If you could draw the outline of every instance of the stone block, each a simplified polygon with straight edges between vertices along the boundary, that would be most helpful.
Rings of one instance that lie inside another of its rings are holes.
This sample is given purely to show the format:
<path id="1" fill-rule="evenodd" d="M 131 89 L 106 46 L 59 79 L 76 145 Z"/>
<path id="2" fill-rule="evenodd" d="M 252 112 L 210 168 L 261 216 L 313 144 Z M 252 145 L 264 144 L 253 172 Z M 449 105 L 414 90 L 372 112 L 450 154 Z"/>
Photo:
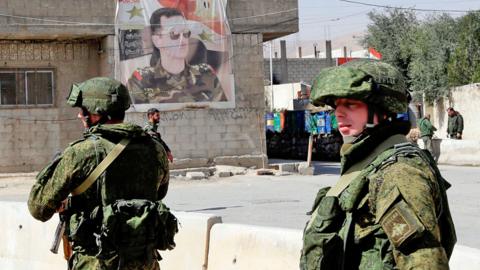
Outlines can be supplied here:
<path id="1" fill-rule="evenodd" d="M 263 168 L 265 161 L 265 166 L 267 166 L 268 162 L 268 157 L 265 155 L 245 155 L 241 156 L 223 156 L 215 157 L 213 162 L 217 165 L 226 165 L 237 166 L 250 167 Z"/>
<path id="2" fill-rule="evenodd" d="M 189 180 L 201 180 L 206 178 L 205 174 L 202 172 L 187 172 L 186 174 L 186 178 Z"/>
<path id="3" fill-rule="evenodd" d="M 300 163 L 298 167 L 298 172 L 303 175 L 314 175 L 314 173 L 315 171 L 313 166 L 307 166 L 309 165 L 305 162 L 306 163 Z"/>
<path id="4" fill-rule="evenodd" d="M 196 158 L 194 159 L 190 158 L 187 158 L 183 159 L 175 159 L 173 163 L 170 166 L 171 169 L 182 169 L 187 168 L 204 167 L 208 166 L 208 159 L 206 158 Z"/>
<path id="5" fill-rule="evenodd" d="M 217 176 L 223 178 L 225 177 L 229 177 L 233 176 L 233 173 L 230 171 L 218 171 L 217 174 Z"/>
<path id="6" fill-rule="evenodd" d="M 291 173 L 299 171 L 298 170 L 298 164 L 292 163 L 286 163 L 282 164 L 278 164 L 279 170 L 281 172 L 291 172 Z"/>

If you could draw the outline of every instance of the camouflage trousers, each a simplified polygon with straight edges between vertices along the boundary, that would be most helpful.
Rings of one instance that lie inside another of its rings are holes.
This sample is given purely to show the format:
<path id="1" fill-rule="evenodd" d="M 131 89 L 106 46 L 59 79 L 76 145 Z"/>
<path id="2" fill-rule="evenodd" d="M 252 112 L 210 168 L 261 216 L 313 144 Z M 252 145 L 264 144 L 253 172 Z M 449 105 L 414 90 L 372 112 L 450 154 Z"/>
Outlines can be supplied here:
<path id="1" fill-rule="evenodd" d="M 110 260 L 100 261 L 95 257 L 76 252 L 70 259 L 69 264 L 69 270 L 115 270 L 119 269 L 124 270 L 161 270 L 158 261 L 154 260 L 149 262 L 141 261 L 134 261 L 126 263 L 125 265 L 119 268 L 118 265 L 119 261 L 118 256 L 114 257 Z"/>

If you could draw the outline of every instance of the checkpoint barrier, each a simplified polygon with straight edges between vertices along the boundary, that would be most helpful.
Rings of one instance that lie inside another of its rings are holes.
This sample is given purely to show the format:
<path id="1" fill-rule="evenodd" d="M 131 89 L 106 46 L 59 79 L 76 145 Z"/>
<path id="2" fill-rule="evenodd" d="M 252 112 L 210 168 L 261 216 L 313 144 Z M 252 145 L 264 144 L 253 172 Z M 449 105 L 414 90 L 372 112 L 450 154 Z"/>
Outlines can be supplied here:
<path id="1" fill-rule="evenodd" d="M 220 217 L 207 214 L 174 212 L 180 223 L 180 230 L 175 239 L 177 246 L 173 251 L 161 251 L 163 259 L 160 263 L 162 270 L 225 270 L 233 269 L 238 270 L 284 270 L 297 269 L 302 245 L 302 231 L 296 230 L 234 224 L 223 224 Z M 60 246 L 59 255 L 52 254 L 49 250 L 58 221 L 55 217 L 45 223 L 34 220 L 29 214 L 26 203 L 14 202 L 0 202 L 0 270 L 45 270 L 66 269 L 66 263 Z M 480 270 L 480 250 L 459 245 L 456 245 L 450 262 L 450 270 Z"/>
<path id="2" fill-rule="evenodd" d="M 173 212 L 179 221 L 179 231 L 175 238 L 176 246 L 173 250 L 160 252 L 162 259 L 160 262 L 160 269 L 199 270 L 207 269 L 208 261 L 209 242 L 211 229 L 213 225 L 222 222 L 221 217 L 216 216 L 209 214 L 178 212 Z"/>
<path id="3" fill-rule="evenodd" d="M 250 270 L 254 269 L 265 270 L 287 270 L 298 269 L 301 247 L 302 249 L 302 231 L 286 229 L 234 224 L 218 224 L 213 226 L 210 238 L 210 245 L 208 270 L 227 270 L 231 269 L 240 270 Z"/>
<path id="4" fill-rule="evenodd" d="M 55 217 L 44 223 L 36 220 L 29 214 L 27 205 L 23 202 L 0 202 L 0 248 L 0 270 L 62 270 L 67 268 L 67 264 L 63 256 L 62 246 L 60 246 L 58 254 L 54 254 L 49 251 L 59 219 Z M 160 261 L 161 269 L 190 270 L 198 269 L 199 270 L 206 269 L 208 255 L 209 235 L 211 226 L 221 221 L 220 217 L 209 214 L 178 212 L 173 212 L 179 221 L 179 233 L 175 236 L 176 248 L 170 251 L 160 251 L 163 261 Z"/>
<path id="5" fill-rule="evenodd" d="M 0 231 L 0 269 L 17 269 L 21 270 L 34 269 L 40 270 L 55 269 L 66 269 L 67 263 L 63 256 L 62 246 L 59 250 L 59 254 L 54 254 L 49 251 L 54 235 L 55 230 L 58 223 L 58 218 L 53 218 L 45 223 L 35 220 L 29 213 L 26 203 L 16 202 L 0 202 L 0 225 L 2 229 Z"/>
<path id="6" fill-rule="evenodd" d="M 210 238 L 210 245 L 208 270 L 249 270 L 253 269 L 260 270 L 286 270 L 299 269 L 299 265 L 300 251 L 302 247 L 302 231 L 296 230 L 264 227 L 234 224 L 218 224 L 213 226 Z M 480 249 L 471 248 L 457 244 L 454 250 L 449 264 L 451 270 L 480 270 Z"/>

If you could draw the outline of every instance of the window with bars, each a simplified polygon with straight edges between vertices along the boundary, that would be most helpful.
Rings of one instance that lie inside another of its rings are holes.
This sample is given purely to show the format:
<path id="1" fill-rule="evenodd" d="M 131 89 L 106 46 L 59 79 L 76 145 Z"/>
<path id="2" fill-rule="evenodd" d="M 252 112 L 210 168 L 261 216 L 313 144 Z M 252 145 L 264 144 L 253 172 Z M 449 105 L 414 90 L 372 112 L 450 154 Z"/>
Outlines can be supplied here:
<path id="1" fill-rule="evenodd" d="M 0 69 L 0 106 L 7 105 L 53 105 L 54 89 L 54 73 L 52 69 Z"/>

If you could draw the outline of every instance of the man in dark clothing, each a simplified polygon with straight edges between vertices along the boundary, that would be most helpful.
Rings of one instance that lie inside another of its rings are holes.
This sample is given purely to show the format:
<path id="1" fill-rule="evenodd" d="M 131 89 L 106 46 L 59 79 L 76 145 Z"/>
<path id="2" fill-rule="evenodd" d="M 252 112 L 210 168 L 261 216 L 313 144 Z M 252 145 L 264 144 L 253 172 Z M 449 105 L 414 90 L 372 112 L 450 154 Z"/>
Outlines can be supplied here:
<path id="1" fill-rule="evenodd" d="M 160 120 L 160 113 L 157 109 L 153 108 L 150 108 L 147 112 L 147 116 L 148 120 L 145 125 L 144 127 L 144 131 L 158 141 L 164 148 L 167 154 L 167 157 L 170 162 L 173 162 L 173 156 L 170 149 L 164 141 L 162 140 L 161 135 L 158 131 L 158 124 Z"/>
<path id="2" fill-rule="evenodd" d="M 463 122 L 463 118 L 459 112 L 454 110 L 455 109 L 451 107 L 447 109 L 448 116 L 448 120 L 447 135 L 449 138 L 456 139 L 462 139 L 463 127 L 464 127 Z"/>
<path id="3" fill-rule="evenodd" d="M 433 150 L 432 141 L 432 137 L 434 133 L 437 129 L 431 124 L 430 119 L 430 114 L 426 114 L 423 118 L 421 118 L 418 124 L 420 131 L 420 136 L 422 139 L 424 143 L 424 149 L 427 149 L 432 155 L 433 156 L 434 155 Z"/>

